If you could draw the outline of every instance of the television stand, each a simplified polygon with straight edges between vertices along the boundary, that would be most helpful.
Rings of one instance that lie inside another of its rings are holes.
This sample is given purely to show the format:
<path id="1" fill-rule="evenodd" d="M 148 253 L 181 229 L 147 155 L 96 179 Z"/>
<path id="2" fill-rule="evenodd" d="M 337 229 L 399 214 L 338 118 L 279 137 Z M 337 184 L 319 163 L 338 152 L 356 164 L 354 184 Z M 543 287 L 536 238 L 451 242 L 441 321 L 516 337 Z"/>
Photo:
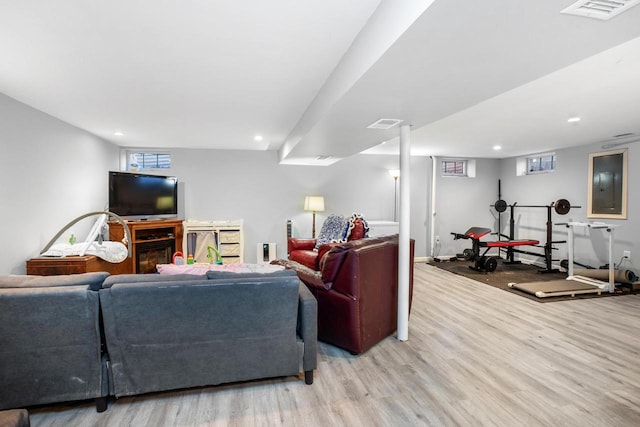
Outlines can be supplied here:
<path id="1" fill-rule="evenodd" d="M 123 262 L 129 264 L 127 268 L 129 273 L 156 273 L 156 264 L 165 264 L 170 263 L 174 253 L 182 248 L 182 220 L 173 219 L 127 221 L 127 225 L 131 233 L 132 242 L 129 242 L 132 250 L 132 257 Z M 109 222 L 109 238 L 113 241 L 121 241 L 126 236 L 122 224 L 115 222 Z"/>

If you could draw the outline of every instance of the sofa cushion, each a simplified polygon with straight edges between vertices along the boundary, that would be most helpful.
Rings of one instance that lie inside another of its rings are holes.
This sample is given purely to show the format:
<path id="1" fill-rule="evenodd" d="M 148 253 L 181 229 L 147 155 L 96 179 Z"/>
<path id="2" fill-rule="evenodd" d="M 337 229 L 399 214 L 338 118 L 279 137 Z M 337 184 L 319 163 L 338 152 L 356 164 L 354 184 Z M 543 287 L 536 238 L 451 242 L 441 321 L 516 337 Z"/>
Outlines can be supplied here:
<path id="1" fill-rule="evenodd" d="M 318 250 L 294 250 L 289 255 L 289 259 L 300 263 L 314 270 L 316 270 L 318 266 L 317 264 L 318 256 Z"/>
<path id="2" fill-rule="evenodd" d="M 211 270 L 206 273 L 207 279 L 242 279 L 255 277 L 257 278 L 280 277 L 294 276 L 296 275 L 294 271 L 284 269 L 281 270 L 264 273 L 249 272 L 239 273 L 227 271 L 221 271 Z"/>
<path id="3" fill-rule="evenodd" d="M 303 348 L 295 332 L 298 324 L 300 281 L 295 275 L 275 277 L 267 274 L 254 274 L 251 278 L 235 279 L 241 274 L 233 274 L 234 279 L 181 281 L 118 284 L 100 291 L 106 341 L 111 363 L 112 394 L 117 397 L 142 393 L 298 374 Z M 153 275 L 157 280 L 161 275 Z"/>
<path id="4" fill-rule="evenodd" d="M 340 242 L 344 241 L 344 234 L 346 226 L 345 219 L 342 215 L 334 214 L 330 214 L 324 222 L 316 240 L 315 249 L 317 250 L 321 245 L 332 242 Z"/>
<path id="5" fill-rule="evenodd" d="M 164 275 L 156 274 L 121 274 L 108 277 L 102 285 L 103 290 L 109 288 L 118 283 L 146 283 L 151 282 L 184 281 L 203 279 L 205 279 L 206 275 L 186 274 Z"/>
<path id="6" fill-rule="evenodd" d="M 85 273 L 64 275 L 48 276 L 22 275 L 18 275 L 0 276 L 0 288 L 21 288 L 44 287 L 69 286 L 88 285 L 90 290 L 99 290 L 104 281 L 110 274 L 106 272 L 92 272 L 90 273 Z"/>
<path id="7" fill-rule="evenodd" d="M 78 275 L 37 277 L 35 281 L 50 280 L 45 284 L 39 283 L 38 287 L 0 288 L 0 409 L 14 408 L 68 401 L 89 399 L 106 396 L 108 391 L 108 382 L 106 376 L 106 365 L 100 358 L 99 293 L 89 289 L 89 280 L 81 280 L 75 285 L 70 284 Z M 54 286 L 55 281 L 61 286 Z"/>

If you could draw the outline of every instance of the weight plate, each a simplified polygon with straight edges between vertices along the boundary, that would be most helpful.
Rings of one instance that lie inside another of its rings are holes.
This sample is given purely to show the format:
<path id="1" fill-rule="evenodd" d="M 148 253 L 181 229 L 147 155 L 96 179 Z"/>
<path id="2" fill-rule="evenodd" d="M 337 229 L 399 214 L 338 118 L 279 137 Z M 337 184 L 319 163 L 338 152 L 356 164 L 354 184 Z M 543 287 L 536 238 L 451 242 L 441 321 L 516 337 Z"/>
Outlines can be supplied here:
<path id="1" fill-rule="evenodd" d="M 569 201 L 565 199 L 560 199 L 555 202 L 555 203 L 554 207 L 557 214 L 562 215 L 568 214 L 571 208 L 571 205 Z"/>
<path id="2" fill-rule="evenodd" d="M 498 263 L 497 258 L 495 257 L 491 257 L 487 258 L 484 264 L 484 269 L 488 272 L 492 272 L 496 270 Z"/>
<path id="3" fill-rule="evenodd" d="M 463 250 L 463 255 L 464 259 L 468 261 L 473 259 L 473 252 L 472 250 L 467 248 Z"/>
<path id="4" fill-rule="evenodd" d="M 507 204 L 505 200 L 499 199 L 494 204 L 496 211 L 501 213 L 506 211 L 507 207 Z"/>

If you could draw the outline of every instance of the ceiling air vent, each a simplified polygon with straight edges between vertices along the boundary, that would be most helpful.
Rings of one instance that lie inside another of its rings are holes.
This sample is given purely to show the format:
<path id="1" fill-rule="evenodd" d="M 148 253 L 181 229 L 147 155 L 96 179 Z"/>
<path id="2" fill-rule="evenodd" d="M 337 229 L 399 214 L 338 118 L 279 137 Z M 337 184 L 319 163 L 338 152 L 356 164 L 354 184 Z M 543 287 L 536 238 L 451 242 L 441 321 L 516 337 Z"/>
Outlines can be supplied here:
<path id="1" fill-rule="evenodd" d="M 367 128 L 373 129 L 377 129 L 386 130 L 391 128 L 402 122 L 404 120 L 394 119 L 380 119 L 367 126 Z"/>
<path id="2" fill-rule="evenodd" d="M 616 135 L 611 139 L 603 141 L 602 149 L 608 149 L 616 147 L 623 145 L 640 141 L 640 135 L 636 135 L 635 133 L 625 133 Z"/>
<path id="3" fill-rule="evenodd" d="M 607 20 L 623 12 L 640 3 L 640 0 L 580 0 L 560 12 L 561 13 L 586 17 L 602 20 Z"/>

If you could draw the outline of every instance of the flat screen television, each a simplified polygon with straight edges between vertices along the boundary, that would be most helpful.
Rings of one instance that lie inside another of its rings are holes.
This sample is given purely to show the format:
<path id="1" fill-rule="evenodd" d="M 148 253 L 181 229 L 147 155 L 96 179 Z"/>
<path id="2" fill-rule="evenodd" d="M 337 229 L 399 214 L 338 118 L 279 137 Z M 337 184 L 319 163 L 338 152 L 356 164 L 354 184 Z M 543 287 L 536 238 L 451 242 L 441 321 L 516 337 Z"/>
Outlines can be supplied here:
<path id="1" fill-rule="evenodd" d="M 109 210 L 114 213 L 128 220 L 141 220 L 171 218 L 177 217 L 178 181 L 176 177 L 157 175 L 109 171 Z"/>

